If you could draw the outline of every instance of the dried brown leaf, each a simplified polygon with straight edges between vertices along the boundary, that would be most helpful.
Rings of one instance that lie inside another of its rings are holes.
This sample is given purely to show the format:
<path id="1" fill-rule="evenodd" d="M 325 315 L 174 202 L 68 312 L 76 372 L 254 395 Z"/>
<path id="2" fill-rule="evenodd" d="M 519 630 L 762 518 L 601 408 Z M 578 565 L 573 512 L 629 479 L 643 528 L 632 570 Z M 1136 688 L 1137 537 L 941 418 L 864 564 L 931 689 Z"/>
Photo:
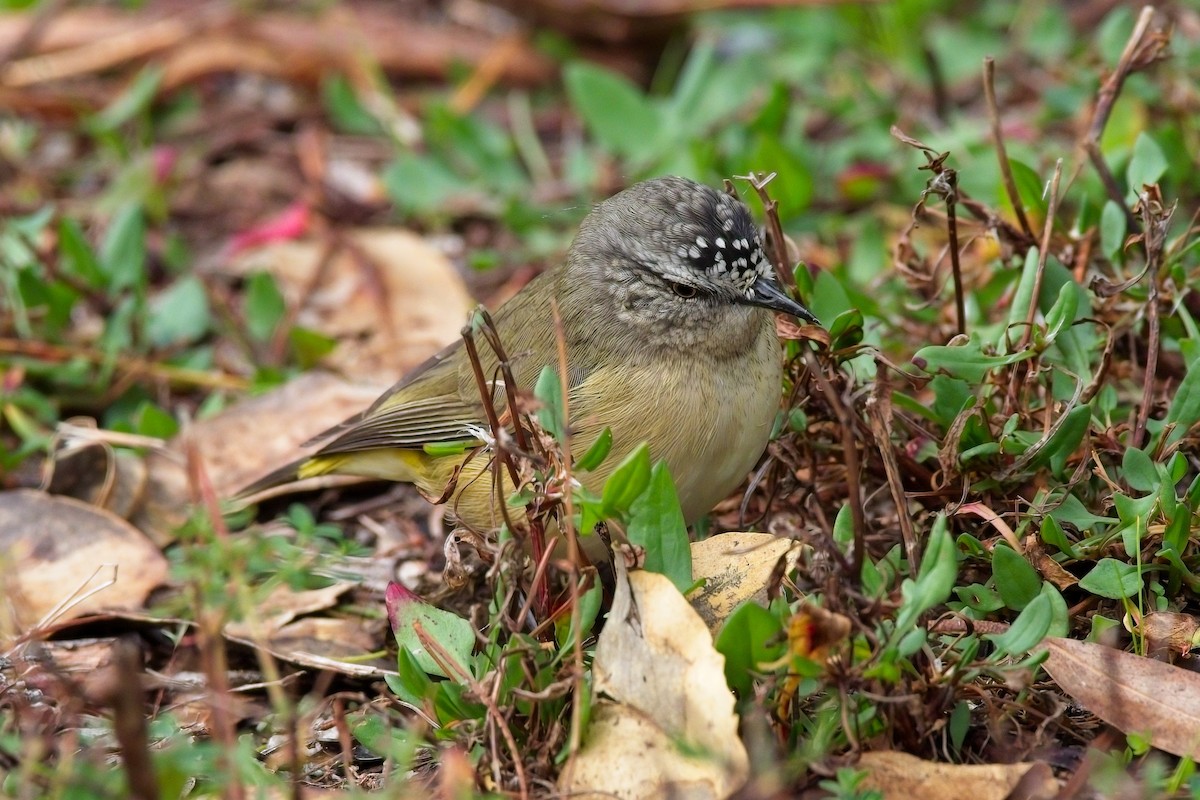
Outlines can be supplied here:
<path id="1" fill-rule="evenodd" d="M 787 571 L 794 569 L 798 555 L 798 546 L 795 541 L 764 533 L 746 533 L 730 532 L 711 537 L 691 544 L 694 580 L 706 579 L 704 586 L 689 598 L 691 603 L 714 635 L 738 604 L 750 600 L 766 605 L 768 585 L 783 559 Z"/>
<path id="2" fill-rule="evenodd" d="M 1061 688 L 1089 711 L 1123 732 L 1143 734 L 1153 746 L 1177 756 L 1200 758 L 1200 675 L 1168 664 L 1098 644 L 1062 638 L 1047 638 L 1043 643 L 1050 652 L 1044 668 Z"/>
<path id="3" fill-rule="evenodd" d="M 618 559 L 617 588 L 608 620 L 598 643 L 594 665 L 595 690 L 602 699 L 594 711 L 584 747 L 574 757 L 560 779 L 559 788 L 573 796 L 593 797 L 656 798 L 680 793 L 691 798 L 725 798 L 742 785 L 748 774 L 748 755 L 738 735 L 738 719 L 724 675 L 724 658 L 713 648 L 712 637 L 703 621 L 666 577 L 645 571 L 626 572 Z"/>
<path id="4" fill-rule="evenodd" d="M 942 763 L 927 761 L 905 753 L 893 751 L 878 751 L 864 754 L 856 767 L 868 772 L 861 788 L 877 789 L 886 797 L 919 797 L 923 800 L 958 800 L 967 797 L 977 800 L 1002 800 L 1018 797 L 1028 800 L 1047 800 L 1056 796 L 1059 787 L 1049 766 L 1041 762 L 1028 763 L 967 765 Z"/>
<path id="5" fill-rule="evenodd" d="M 157 547 L 133 526 L 112 513 L 71 498 L 55 496 L 34 490 L 19 490 L 0 493 L 0 549 L 6 598 L 14 611 L 18 629 L 27 629 L 57 608 L 56 620 L 70 619 L 108 608 L 141 608 L 149 592 L 166 581 L 169 566 Z"/>

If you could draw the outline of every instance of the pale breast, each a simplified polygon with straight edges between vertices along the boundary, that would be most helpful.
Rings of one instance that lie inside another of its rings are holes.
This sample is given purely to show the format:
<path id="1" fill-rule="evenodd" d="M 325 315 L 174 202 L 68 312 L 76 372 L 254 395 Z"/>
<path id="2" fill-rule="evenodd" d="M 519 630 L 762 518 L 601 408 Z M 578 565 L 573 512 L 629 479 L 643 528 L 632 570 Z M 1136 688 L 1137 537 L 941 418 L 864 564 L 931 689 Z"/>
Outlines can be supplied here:
<path id="1" fill-rule="evenodd" d="M 605 427 L 612 427 L 614 442 L 612 453 L 599 471 L 582 479 L 591 490 L 599 491 L 611 470 L 641 441 L 648 441 L 653 459 L 665 459 L 676 484 L 684 516 L 689 524 L 700 518 L 741 483 L 764 450 L 779 406 L 781 374 L 780 344 L 775 336 L 773 318 L 742 356 L 713 362 L 681 355 L 661 365 L 627 364 L 597 370 L 572 393 L 572 416 L 578 436 L 577 453 Z"/>

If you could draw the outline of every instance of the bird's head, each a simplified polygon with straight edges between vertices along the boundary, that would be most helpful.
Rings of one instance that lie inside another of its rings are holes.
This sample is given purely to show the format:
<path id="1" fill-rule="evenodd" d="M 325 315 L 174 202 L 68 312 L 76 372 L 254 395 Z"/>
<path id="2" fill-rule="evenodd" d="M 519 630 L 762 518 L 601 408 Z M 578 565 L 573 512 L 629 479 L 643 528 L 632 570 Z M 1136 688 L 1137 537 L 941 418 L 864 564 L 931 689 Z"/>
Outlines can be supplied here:
<path id="1" fill-rule="evenodd" d="M 615 310 L 619 321 L 639 329 L 652 339 L 659 331 L 681 344 L 714 330 L 748 327 L 761 318 L 760 308 L 782 312 L 815 323 L 816 317 L 780 289 L 747 207 L 736 198 L 685 178 L 667 177 L 641 182 L 600 203 L 584 220 L 568 256 L 564 290 L 582 289 L 596 301 Z"/>

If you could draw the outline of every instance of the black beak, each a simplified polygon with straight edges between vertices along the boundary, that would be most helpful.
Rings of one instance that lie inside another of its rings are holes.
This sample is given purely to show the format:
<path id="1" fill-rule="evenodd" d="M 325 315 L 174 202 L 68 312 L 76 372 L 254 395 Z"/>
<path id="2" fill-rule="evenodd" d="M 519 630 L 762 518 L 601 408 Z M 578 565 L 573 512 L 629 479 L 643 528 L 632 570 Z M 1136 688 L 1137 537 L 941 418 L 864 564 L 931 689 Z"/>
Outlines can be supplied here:
<path id="1" fill-rule="evenodd" d="M 819 321 L 810 311 L 788 296 L 775 281 L 767 277 L 759 277 L 752 286 L 747 298 L 747 302 L 753 305 L 791 315 L 819 326 Z"/>

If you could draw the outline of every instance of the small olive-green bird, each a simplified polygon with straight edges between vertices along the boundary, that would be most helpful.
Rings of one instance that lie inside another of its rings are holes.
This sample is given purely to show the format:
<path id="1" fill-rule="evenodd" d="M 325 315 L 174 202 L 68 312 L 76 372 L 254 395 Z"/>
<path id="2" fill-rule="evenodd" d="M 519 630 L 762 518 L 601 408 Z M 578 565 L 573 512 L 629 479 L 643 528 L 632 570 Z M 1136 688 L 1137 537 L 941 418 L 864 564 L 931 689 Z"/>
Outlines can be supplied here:
<path id="1" fill-rule="evenodd" d="M 607 427 L 613 436 L 610 455 L 597 470 L 577 476 L 587 487 L 598 493 L 611 470 L 643 440 L 648 443 L 652 458 L 665 460 L 673 477 L 685 519 L 690 525 L 738 486 L 764 451 L 780 403 L 782 360 L 773 311 L 816 322 L 814 315 L 779 289 L 746 205 L 734 197 L 684 178 L 667 177 L 641 182 L 597 205 L 583 221 L 562 265 L 539 276 L 494 313 L 495 325 L 519 385 L 530 389 L 545 365 L 559 365 L 551 301 L 556 299 L 565 335 L 572 451 L 582 454 Z M 440 454 L 437 445 L 479 438 L 489 428 L 484 405 L 462 341 L 438 353 L 382 395 L 371 407 L 313 441 L 329 440 L 316 453 L 264 478 L 243 494 L 290 479 L 337 473 L 413 483 L 428 497 L 442 497 L 458 471 L 448 502 L 458 522 L 477 531 L 494 531 L 502 522 L 499 509 L 513 487 L 495 487 L 487 455 Z M 480 357 L 487 377 L 495 375 L 496 356 L 481 342 Z M 503 413 L 503 391 L 496 390 L 496 404 Z"/>

